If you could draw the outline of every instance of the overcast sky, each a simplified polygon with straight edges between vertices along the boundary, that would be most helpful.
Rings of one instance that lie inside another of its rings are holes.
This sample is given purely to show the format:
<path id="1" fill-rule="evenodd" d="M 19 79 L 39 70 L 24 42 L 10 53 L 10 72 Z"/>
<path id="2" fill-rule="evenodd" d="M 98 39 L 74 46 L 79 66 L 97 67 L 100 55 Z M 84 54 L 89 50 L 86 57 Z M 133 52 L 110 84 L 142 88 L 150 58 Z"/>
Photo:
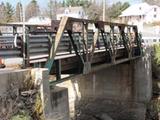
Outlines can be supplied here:
<path id="1" fill-rule="evenodd" d="M 14 6 L 15 6 L 17 2 L 21 2 L 23 5 L 27 5 L 31 0 L 0 0 L 0 4 L 2 2 L 9 2 Z M 124 2 L 126 1 L 130 3 L 131 4 L 133 4 L 141 2 L 141 0 L 105 0 L 110 4 L 111 4 L 119 1 Z M 40 7 L 45 8 L 46 7 L 49 0 L 37 0 L 40 6 Z M 64 1 L 62 0 L 56 0 L 59 1 Z M 101 1 L 99 0 L 98 0 L 96 1 Z"/>

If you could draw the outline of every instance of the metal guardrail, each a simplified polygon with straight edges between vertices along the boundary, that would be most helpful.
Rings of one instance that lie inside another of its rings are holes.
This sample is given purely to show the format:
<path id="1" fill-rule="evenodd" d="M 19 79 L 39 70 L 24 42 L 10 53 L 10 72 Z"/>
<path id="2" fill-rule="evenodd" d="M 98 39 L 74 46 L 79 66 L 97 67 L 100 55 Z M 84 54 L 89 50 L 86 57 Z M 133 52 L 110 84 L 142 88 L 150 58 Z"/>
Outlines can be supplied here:
<path id="1" fill-rule="evenodd" d="M 49 52 L 52 43 L 55 39 L 55 34 L 50 35 L 50 36 L 46 34 L 47 35 L 29 35 L 28 37 L 29 59 L 30 63 L 40 62 L 41 61 L 45 62 L 49 56 L 50 50 Z M 13 36 L 0 36 L 0 56 L 5 57 L 22 57 L 22 40 L 20 36 L 15 36 L 11 35 Z M 71 45 L 70 39 L 66 32 L 63 36 L 58 48 L 57 53 L 57 54 L 68 53 L 73 53 L 74 51 L 72 46 Z M 82 36 L 79 35 L 82 33 L 75 33 L 73 36 L 76 43 L 80 50 L 83 50 L 83 44 L 81 39 L 83 39 Z M 97 45 L 97 49 L 104 49 L 104 44 L 101 36 L 99 36 Z M 94 32 L 89 32 L 88 35 L 88 47 L 92 45 Z M 18 39 L 15 42 L 15 37 Z M 106 35 L 108 35 L 107 32 Z M 16 47 L 15 45 L 16 43 Z"/>
<path id="2" fill-rule="evenodd" d="M 47 35 L 28 35 L 28 42 L 29 54 L 29 60 L 33 63 L 37 61 L 37 63 L 40 59 L 44 59 L 44 57 L 46 62 L 48 57 L 49 57 L 50 47 L 52 43 L 55 39 L 55 34 L 50 35 L 50 36 L 46 34 Z M 22 57 L 22 39 L 20 36 L 12 35 L 13 36 L 9 35 L 11 36 L 0 36 L 0 56 L 3 57 Z M 64 34 L 61 41 L 57 52 L 58 54 L 74 52 L 72 47 L 71 46 L 70 39 L 68 35 L 66 34 Z M 75 39 L 77 46 L 78 44 L 81 50 L 83 49 L 82 42 L 80 45 L 79 42 L 78 42 L 80 38 L 79 34 L 81 33 L 75 33 L 74 35 L 74 39 Z M 92 42 L 93 38 L 93 36 L 94 32 L 90 32 L 88 36 L 88 46 L 90 46 Z M 102 39 L 100 39 L 99 45 L 100 49 L 103 45 Z M 15 42 L 15 36 L 17 39 Z M 16 43 L 16 47 L 15 45 Z"/>
<path id="3" fill-rule="evenodd" d="M 22 48 L 21 38 L 20 37 L 16 35 L 17 36 L 0 36 L 0 56 L 3 57 L 15 57 L 19 56 L 17 57 L 21 56 L 22 52 L 21 48 Z"/>

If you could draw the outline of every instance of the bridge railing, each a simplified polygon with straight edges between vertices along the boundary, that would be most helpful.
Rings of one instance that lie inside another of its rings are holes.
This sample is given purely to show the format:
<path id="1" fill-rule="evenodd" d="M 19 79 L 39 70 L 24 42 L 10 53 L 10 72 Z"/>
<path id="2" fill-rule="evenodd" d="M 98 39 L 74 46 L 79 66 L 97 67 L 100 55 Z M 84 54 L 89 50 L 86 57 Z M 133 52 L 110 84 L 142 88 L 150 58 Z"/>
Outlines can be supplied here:
<path id="1" fill-rule="evenodd" d="M 22 57 L 22 45 L 21 40 L 22 38 L 20 36 L 16 35 L 15 36 L 11 35 L 9 36 L 0 36 L 0 57 Z"/>
<path id="2" fill-rule="evenodd" d="M 140 56 L 141 54 L 141 40 L 140 42 L 137 26 L 114 23 L 100 21 L 96 21 L 80 19 L 71 18 L 67 17 L 63 17 L 61 21 L 58 24 L 57 20 L 55 25 L 53 20 L 52 24 L 52 30 L 56 31 L 56 35 L 55 38 L 54 43 L 51 48 L 52 54 L 50 54 L 50 60 L 49 58 L 45 66 L 51 69 L 50 66 L 52 66 L 55 57 L 57 53 L 59 47 L 62 41 L 63 35 L 67 32 L 69 36 L 71 45 L 74 52 L 81 62 L 83 66 L 83 72 L 85 73 L 90 70 L 94 54 L 97 49 L 101 49 L 102 48 L 105 50 L 107 58 L 106 61 L 108 62 L 115 63 L 118 49 L 123 48 L 124 48 L 126 53 L 125 53 L 124 57 L 129 58 L 129 59 L 135 56 Z M 89 38 L 90 34 L 89 32 L 91 29 L 90 29 L 89 25 L 93 25 L 92 29 L 93 30 L 91 41 Z M 75 31 L 76 32 L 80 32 L 79 36 L 78 41 L 74 38 Z"/>
<path id="3" fill-rule="evenodd" d="M 50 72 L 55 66 L 61 67 L 57 61 L 62 58 L 69 57 L 66 55 L 75 56 L 77 61 L 78 57 L 79 64 L 81 66 L 80 72 L 84 73 L 88 73 L 91 69 L 92 65 L 96 63 L 95 61 L 100 61 L 101 57 L 96 54 L 99 52 L 104 52 L 101 55 L 103 62 L 114 64 L 118 58 L 126 58 L 131 59 L 134 57 L 141 56 L 141 39 L 139 36 L 137 26 L 99 21 L 86 20 L 66 17 L 62 17 L 61 21 L 53 21 L 51 26 L 26 26 L 26 43 L 24 43 L 22 34 L 19 34 L 14 31 L 13 35 L 7 36 L 0 36 L 0 56 L 4 57 L 8 55 L 9 56 L 15 56 L 22 57 L 25 61 L 25 66 L 30 66 L 37 63 L 42 63 L 42 66 L 49 68 Z M 23 54 L 25 54 L 25 58 L 23 58 Z M 61 68 L 56 68 L 59 69 Z"/>

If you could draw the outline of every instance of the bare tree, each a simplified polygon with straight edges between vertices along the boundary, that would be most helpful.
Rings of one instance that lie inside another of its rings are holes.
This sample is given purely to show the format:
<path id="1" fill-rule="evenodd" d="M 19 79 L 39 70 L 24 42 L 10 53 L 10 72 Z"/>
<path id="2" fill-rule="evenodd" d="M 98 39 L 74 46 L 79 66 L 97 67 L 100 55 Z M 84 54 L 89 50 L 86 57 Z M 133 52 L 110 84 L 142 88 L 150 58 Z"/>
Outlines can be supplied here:
<path id="1" fill-rule="evenodd" d="M 14 13 L 15 11 L 13 6 L 8 2 L 6 2 L 5 7 L 5 22 L 12 22 L 13 21 Z"/>
<path id="2" fill-rule="evenodd" d="M 43 14 L 45 15 L 43 16 L 46 16 L 50 18 L 55 20 L 57 15 L 57 11 L 60 10 L 58 9 L 64 5 L 60 2 L 57 2 L 57 0 L 49 0 L 48 4 L 48 8 L 45 10 Z"/>
<path id="3" fill-rule="evenodd" d="M 22 22 L 22 5 L 19 1 L 16 6 L 15 17 L 15 21 L 18 22 Z"/>
<path id="4" fill-rule="evenodd" d="M 36 16 L 40 15 L 40 11 L 39 6 L 36 0 L 32 0 L 27 6 L 26 9 L 25 13 L 26 11 L 26 20 L 27 20 L 32 17 L 36 17 Z"/>
<path id="5" fill-rule="evenodd" d="M 0 23 L 2 23 L 6 22 L 5 19 L 6 18 L 5 11 L 5 4 L 2 2 L 0 5 L 0 14 L 1 12 L 0 17 Z"/>
<path id="6" fill-rule="evenodd" d="M 143 1 L 148 3 L 152 5 L 156 5 L 160 6 L 160 0 L 143 0 Z"/>
<path id="7" fill-rule="evenodd" d="M 96 4 L 96 2 L 91 2 L 93 3 L 89 3 L 88 6 L 85 7 L 86 12 L 88 16 L 88 19 L 96 20 L 100 20 L 103 12 L 102 11 L 101 5 Z"/>

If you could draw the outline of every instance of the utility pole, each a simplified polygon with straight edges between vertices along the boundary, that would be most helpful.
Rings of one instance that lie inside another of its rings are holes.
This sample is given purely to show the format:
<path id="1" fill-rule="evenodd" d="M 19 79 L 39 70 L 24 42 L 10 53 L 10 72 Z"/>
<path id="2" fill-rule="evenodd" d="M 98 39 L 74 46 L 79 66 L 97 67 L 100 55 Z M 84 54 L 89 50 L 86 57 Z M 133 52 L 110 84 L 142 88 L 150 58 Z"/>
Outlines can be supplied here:
<path id="1" fill-rule="evenodd" d="M 106 0 L 103 0 L 103 21 L 105 21 L 105 16 L 106 4 Z"/>
<path id="2" fill-rule="evenodd" d="M 66 3 L 67 5 L 66 0 L 64 0 L 65 7 L 64 5 L 65 9 L 67 7 Z"/>
<path id="3" fill-rule="evenodd" d="M 23 5 L 22 8 L 22 12 L 23 12 L 22 16 L 23 24 L 23 60 L 24 58 L 23 63 L 24 61 L 23 66 L 25 66 L 25 62 L 26 54 L 25 55 L 26 47 L 25 49 L 26 43 L 26 34 L 25 21 L 25 5 Z"/>
<path id="4" fill-rule="evenodd" d="M 50 19 L 53 19 L 53 13 L 52 15 L 53 9 L 52 10 L 53 6 L 53 1 L 51 0 L 49 2 L 49 10 L 50 14 L 49 12 L 50 15 Z"/>

